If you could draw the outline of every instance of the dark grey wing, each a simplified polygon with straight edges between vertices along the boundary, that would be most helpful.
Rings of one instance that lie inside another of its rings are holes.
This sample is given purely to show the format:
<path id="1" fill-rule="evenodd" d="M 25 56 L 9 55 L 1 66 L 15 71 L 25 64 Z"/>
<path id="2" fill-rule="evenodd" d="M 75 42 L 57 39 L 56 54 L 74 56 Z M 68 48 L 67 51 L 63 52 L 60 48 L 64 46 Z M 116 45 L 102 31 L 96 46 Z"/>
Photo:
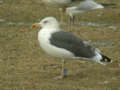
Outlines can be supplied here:
<path id="1" fill-rule="evenodd" d="M 92 46 L 87 45 L 81 40 L 77 37 L 72 34 L 73 33 L 67 32 L 60 31 L 60 32 L 53 33 L 51 38 L 50 39 L 50 43 L 55 46 L 61 48 L 63 48 L 73 53 L 75 53 L 73 54 L 77 57 L 81 57 L 90 58 L 94 56 L 95 56 L 95 48 L 90 47 Z"/>

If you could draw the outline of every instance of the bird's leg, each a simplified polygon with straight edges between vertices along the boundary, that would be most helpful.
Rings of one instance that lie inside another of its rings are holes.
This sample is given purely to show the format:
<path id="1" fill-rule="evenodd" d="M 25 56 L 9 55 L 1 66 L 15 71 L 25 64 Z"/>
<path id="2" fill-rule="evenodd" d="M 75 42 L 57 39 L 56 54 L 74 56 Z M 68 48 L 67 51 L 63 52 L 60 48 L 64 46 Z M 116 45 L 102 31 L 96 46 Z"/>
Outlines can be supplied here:
<path id="1" fill-rule="evenodd" d="M 63 20 L 63 8 L 59 8 L 60 14 L 60 21 L 62 24 Z"/>
<path id="2" fill-rule="evenodd" d="M 64 67 L 65 62 L 63 58 L 62 60 L 62 64 L 61 75 L 54 78 L 55 79 L 64 79 L 62 78 L 66 77 L 67 69 L 64 68 Z"/>
<path id="3" fill-rule="evenodd" d="M 65 61 L 63 58 L 62 62 L 62 66 L 61 77 L 64 78 L 65 77 L 67 73 L 67 69 L 65 67 L 64 69 Z"/>
<path id="4" fill-rule="evenodd" d="M 65 7 L 59 8 L 60 14 L 60 22 L 62 23 L 64 19 L 64 14 L 66 10 L 67 6 L 63 6 Z"/>
<path id="5" fill-rule="evenodd" d="M 70 25 L 73 25 L 74 23 L 75 16 L 70 16 Z"/>

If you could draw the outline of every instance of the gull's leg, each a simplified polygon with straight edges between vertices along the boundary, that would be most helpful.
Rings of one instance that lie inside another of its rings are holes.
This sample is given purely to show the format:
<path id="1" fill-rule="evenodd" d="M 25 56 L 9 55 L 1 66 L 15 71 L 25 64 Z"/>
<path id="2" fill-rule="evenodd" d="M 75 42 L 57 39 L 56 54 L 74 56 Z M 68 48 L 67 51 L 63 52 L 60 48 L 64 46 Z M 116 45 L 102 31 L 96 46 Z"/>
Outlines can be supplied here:
<path id="1" fill-rule="evenodd" d="M 68 69 L 64 68 L 65 64 L 65 60 L 63 58 L 62 62 L 62 66 L 61 77 L 64 78 L 67 74 L 67 70 Z"/>
<path id="2" fill-rule="evenodd" d="M 63 8 L 59 8 L 60 16 L 60 21 L 62 24 L 64 15 L 63 12 Z"/>
<path id="3" fill-rule="evenodd" d="M 61 75 L 54 78 L 55 79 L 64 79 L 62 78 L 66 77 L 67 73 L 67 69 L 64 68 L 65 62 L 63 58 L 62 60 L 62 64 Z"/>
<path id="4" fill-rule="evenodd" d="M 70 25 L 76 24 L 74 22 L 75 19 L 75 16 L 70 16 Z"/>

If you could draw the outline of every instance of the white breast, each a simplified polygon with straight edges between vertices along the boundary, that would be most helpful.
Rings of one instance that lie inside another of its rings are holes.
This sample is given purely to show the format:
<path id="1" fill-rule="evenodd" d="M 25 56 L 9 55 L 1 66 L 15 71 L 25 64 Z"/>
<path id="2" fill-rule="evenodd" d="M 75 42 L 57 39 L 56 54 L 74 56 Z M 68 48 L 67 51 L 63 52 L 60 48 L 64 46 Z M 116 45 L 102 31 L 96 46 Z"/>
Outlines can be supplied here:
<path id="1" fill-rule="evenodd" d="M 55 57 L 67 58 L 71 58 L 74 57 L 73 53 L 69 52 L 69 51 L 62 48 L 57 47 L 53 45 L 51 45 L 49 40 L 51 36 L 51 33 L 53 33 L 46 30 L 41 30 L 40 32 L 39 30 L 38 37 L 38 38 L 41 48 L 48 54 Z"/>

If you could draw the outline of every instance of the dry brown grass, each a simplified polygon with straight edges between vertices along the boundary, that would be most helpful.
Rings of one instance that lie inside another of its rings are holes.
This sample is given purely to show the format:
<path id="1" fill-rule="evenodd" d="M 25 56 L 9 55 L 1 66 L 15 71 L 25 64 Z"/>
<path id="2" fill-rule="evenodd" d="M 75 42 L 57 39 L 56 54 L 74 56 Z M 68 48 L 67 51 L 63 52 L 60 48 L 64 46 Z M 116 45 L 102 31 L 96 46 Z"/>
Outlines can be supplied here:
<path id="1" fill-rule="evenodd" d="M 102 46 L 95 46 L 97 47 L 105 54 L 109 56 L 109 57 L 113 59 L 113 63 L 106 65 L 108 66 L 103 66 L 99 64 L 91 62 L 82 62 L 78 60 L 67 60 L 66 67 L 68 70 L 68 77 L 67 77 L 62 80 L 55 80 L 53 79 L 55 76 L 60 74 L 61 67 L 61 63 L 60 59 L 52 57 L 51 57 L 46 54 L 40 49 L 39 44 L 37 38 L 37 32 L 40 30 L 32 29 L 31 30 L 31 26 L 27 25 L 22 25 L 18 26 L 14 25 L 5 25 L 1 23 L 0 22 L 1 27 L 0 28 L 0 90 L 120 90 L 120 46 L 118 45 L 109 46 L 109 45 L 104 47 Z M 112 24 L 118 28 L 114 31 L 109 25 L 107 26 L 96 27 L 92 26 L 85 26 L 75 25 L 70 28 L 69 25 L 61 25 L 62 28 L 72 32 L 78 36 L 85 40 L 99 41 L 100 42 L 104 41 L 116 42 L 120 42 L 120 16 L 119 18 L 120 12 L 119 7 L 115 8 L 117 9 L 101 10 L 102 14 L 103 12 L 102 16 L 97 17 L 95 14 L 99 11 L 94 11 L 78 16 L 78 19 L 82 21 L 84 20 L 87 21 L 94 21 L 98 22 L 100 21 L 107 22 L 111 25 Z M 58 18 L 59 20 L 59 14 L 55 8 L 54 10 L 56 11 L 48 11 L 48 13 L 46 13 L 46 9 L 43 9 L 44 6 L 42 4 L 41 5 L 39 0 L 5 0 L 5 2 L 4 3 L 0 5 L 0 18 L 7 20 L 5 21 L 22 22 L 30 22 L 32 23 L 46 16 L 54 16 Z M 118 4 L 119 2 L 116 0 L 114 1 Z M 64 18 L 65 21 L 68 18 Z M 107 0 L 103 1 L 107 2 Z"/>

